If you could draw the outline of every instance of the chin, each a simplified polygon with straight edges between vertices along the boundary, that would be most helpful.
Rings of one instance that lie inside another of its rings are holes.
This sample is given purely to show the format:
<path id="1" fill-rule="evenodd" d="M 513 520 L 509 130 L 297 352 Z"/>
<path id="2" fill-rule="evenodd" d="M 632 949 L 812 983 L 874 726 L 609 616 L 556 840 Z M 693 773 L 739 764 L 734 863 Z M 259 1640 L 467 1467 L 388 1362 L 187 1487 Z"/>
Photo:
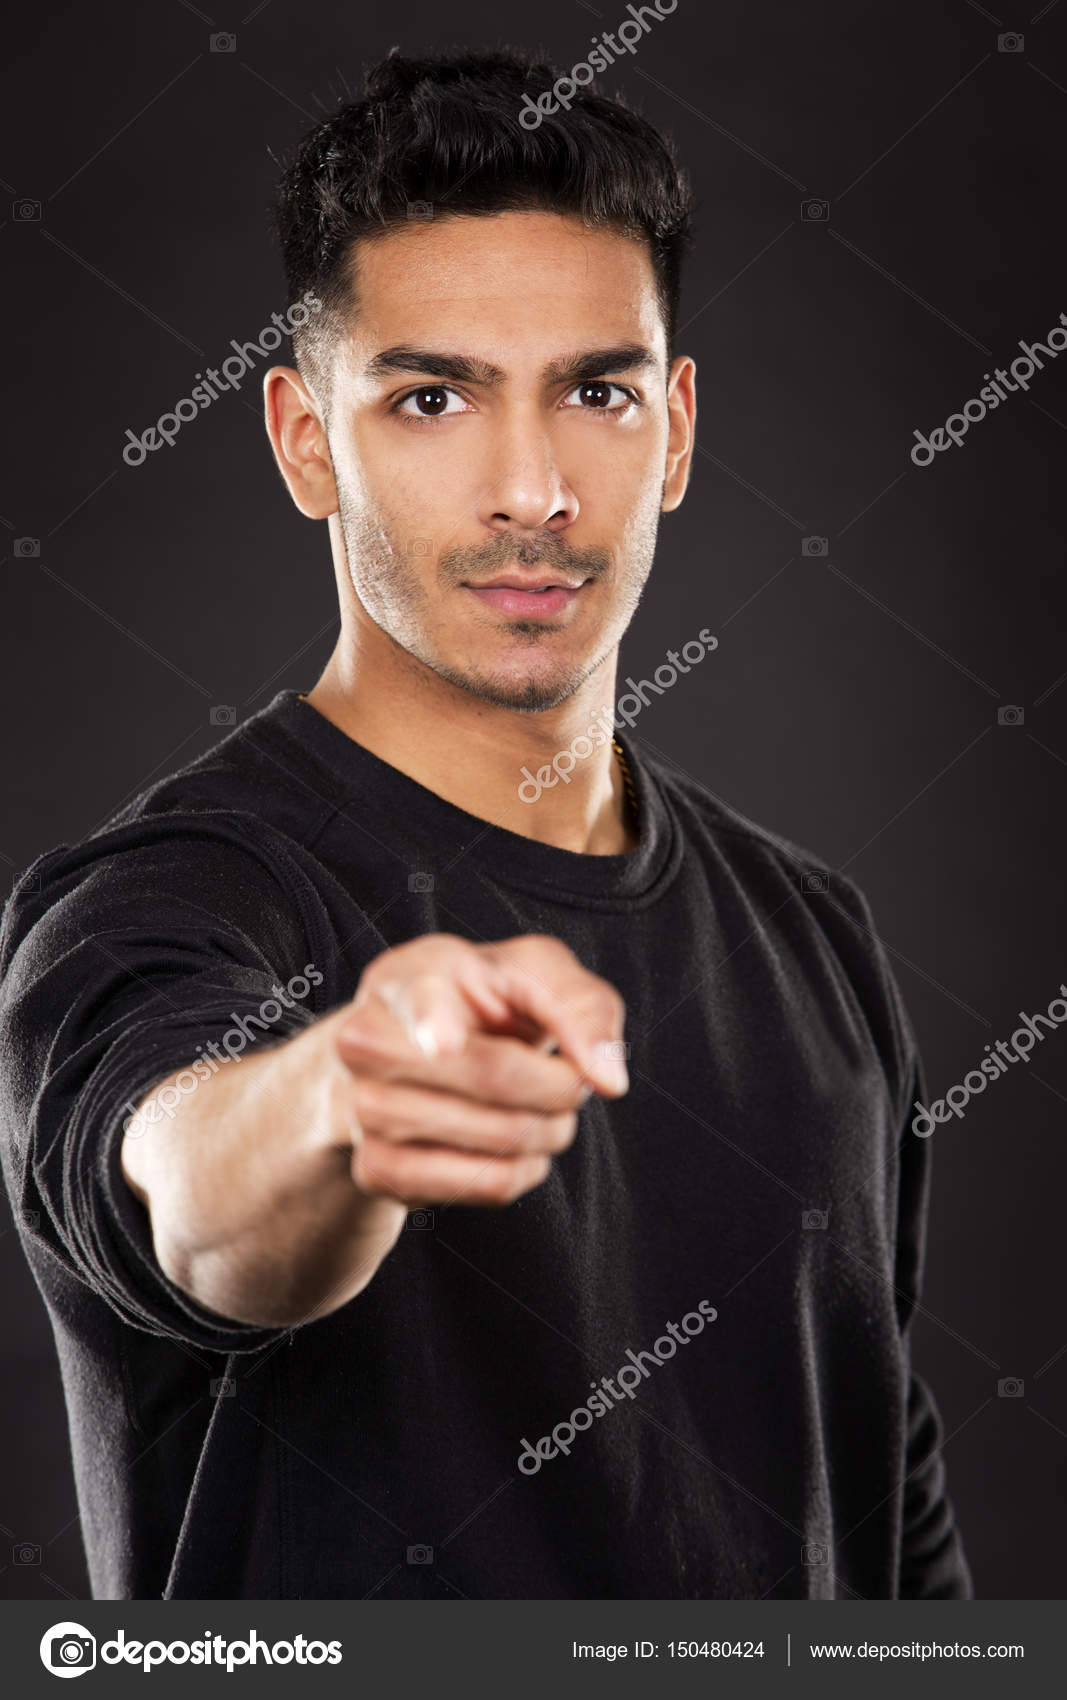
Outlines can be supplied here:
<path id="1" fill-rule="evenodd" d="M 509 671 L 484 672 L 469 666 L 438 665 L 435 670 L 444 678 L 469 694 L 496 706 L 530 714 L 545 712 L 559 706 L 572 696 L 586 676 L 584 669 L 574 666 L 560 668 L 558 661 L 544 669 L 515 666 Z"/>

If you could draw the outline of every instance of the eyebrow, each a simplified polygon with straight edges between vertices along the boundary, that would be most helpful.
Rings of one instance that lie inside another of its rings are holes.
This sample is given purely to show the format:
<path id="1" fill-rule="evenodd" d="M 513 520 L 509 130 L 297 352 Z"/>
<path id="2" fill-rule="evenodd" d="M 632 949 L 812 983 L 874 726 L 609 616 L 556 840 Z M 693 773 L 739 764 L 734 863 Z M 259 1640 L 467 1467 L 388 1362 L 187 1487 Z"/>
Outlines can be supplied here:
<path id="1" fill-rule="evenodd" d="M 488 387 L 498 384 L 507 377 L 502 368 L 475 357 L 407 345 L 398 345 L 379 352 L 367 364 L 365 371 L 369 377 L 376 378 L 404 372 Z M 542 370 L 543 381 L 549 385 L 588 382 L 603 376 L 628 370 L 657 368 L 659 360 L 652 350 L 639 343 L 623 343 L 604 348 L 578 352 L 549 362 Z"/>

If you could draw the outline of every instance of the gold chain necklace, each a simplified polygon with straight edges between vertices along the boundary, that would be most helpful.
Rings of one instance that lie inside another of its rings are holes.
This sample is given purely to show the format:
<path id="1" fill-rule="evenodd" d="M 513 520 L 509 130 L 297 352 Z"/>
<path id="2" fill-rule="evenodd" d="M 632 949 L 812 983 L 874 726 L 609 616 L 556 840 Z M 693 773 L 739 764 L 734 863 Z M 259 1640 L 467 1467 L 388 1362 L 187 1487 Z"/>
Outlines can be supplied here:
<path id="1" fill-rule="evenodd" d="M 617 738 L 612 737 L 612 746 L 615 752 L 621 772 L 626 793 L 629 800 L 635 822 L 639 817 L 639 812 L 636 794 L 630 770 L 622 748 Z"/>
<path id="2" fill-rule="evenodd" d="M 629 767 L 623 750 L 617 738 L 613 736 L 612 744 L 621 772 L 625 790 L 636 822 L 639 817 L 639 811 L 635 789 Z M 299 700 L 307 702 L 307 696 L 300 692 Z"/>

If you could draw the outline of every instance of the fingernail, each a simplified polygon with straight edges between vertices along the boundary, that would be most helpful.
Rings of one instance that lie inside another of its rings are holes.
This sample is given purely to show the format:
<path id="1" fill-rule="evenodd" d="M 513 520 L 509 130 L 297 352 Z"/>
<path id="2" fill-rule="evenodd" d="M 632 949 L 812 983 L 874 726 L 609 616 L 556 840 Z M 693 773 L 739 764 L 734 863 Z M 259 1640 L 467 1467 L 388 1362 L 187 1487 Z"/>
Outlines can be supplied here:
<path id="1" fill-rule="evenodd" d="M 595 1046 L 599 1070 L 612 1087 L 619 1091 L 625 1091 L 630 1083 L 619 1041 L 601 1041 Z"/>

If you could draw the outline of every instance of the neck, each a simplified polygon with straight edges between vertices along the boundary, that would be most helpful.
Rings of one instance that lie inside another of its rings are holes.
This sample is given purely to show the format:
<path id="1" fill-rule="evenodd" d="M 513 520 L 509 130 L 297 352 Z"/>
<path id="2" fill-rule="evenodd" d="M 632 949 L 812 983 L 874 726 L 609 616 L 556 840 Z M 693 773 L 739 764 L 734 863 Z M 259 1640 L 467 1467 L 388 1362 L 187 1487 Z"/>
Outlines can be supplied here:
<path id="1" fill-rule="evenodd" d="M 374 664 L 345 644 L 345 633 L 307 701 L 357 743 L 447 801 L 484 820 L 525 837 L 571 851 L 604 855 L 633 850 L 639 840 L 620 767 L 610 740 L 617 656 L 614 650 L 567 702 L 545 713 L 529 714 L 492 705 L 451 684 L 389 641 L 389 656 L 375 655 Z M 592 739 L 604 737 L 584 759 L 575 759 L 568 780 L 541 788 L 526 779 L 545 767 L 551 779 L 561 770 L 552 763 L 592 726 Z"/>

